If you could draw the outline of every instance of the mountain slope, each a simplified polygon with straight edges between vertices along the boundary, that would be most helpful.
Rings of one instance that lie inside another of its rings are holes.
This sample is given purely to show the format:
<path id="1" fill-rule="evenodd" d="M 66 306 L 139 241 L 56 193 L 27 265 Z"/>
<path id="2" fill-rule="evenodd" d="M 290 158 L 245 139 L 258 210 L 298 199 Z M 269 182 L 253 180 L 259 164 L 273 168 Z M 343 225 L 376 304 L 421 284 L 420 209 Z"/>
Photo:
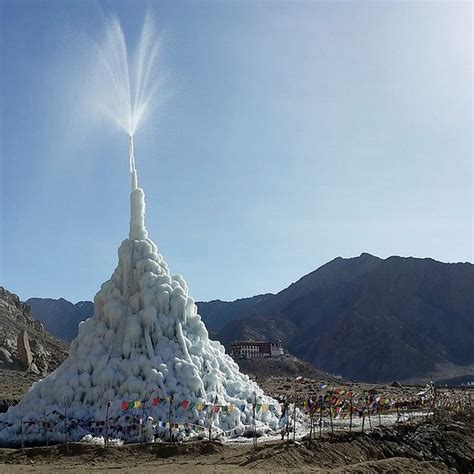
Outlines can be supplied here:
<path id="1" fill-rule="evenodd" d="M 255 306 L 267 301 L 275 295 L 269 294 L 265 294 L 247 298 L 239 299 L 232 302 L 227 302 L 219 300 L 215 300 L 208 302 L 197 302 L 199 313 L 202 317 L 208 329 L 214 332 L 219 331 L 228 323 L 238 317 L 241 317 L 245 314 L 252 314 Z"/>
<path id="2" fill-rule="evenodd" d="M 77 336 L 78 326 L 80 322 L 92 316 L 94 312 L 93 302 L 85 301 L 74 304 L 62 298 L 58 299 L 40 298 L 30 298 L 25 303 L 30 306 L 34 318 L 42 322 L 45 328 L 55 336 L 69 342 Z"/>
<path id="3" fill-rule="evenodd" d="M 413 377 L 434 371 L 439 363 L 449 362 L 455 365 L 466 365 L 474 363 L 474 266 L 467 264 L 448 265 L 429 259 L 405 259 L 398 257 L 391 257 L 350 280 L 335 282 L 323 290 L 317 288 L 306 295 L 290 302 L 281 310 L 292 322 L 299 321 L 301 325 L 290 341 L 291 350 L 301 357 L 318 364 L 328 370 L 355 378 L 369 380 Z M 311 337 L 304 336 L 311 332 Z"/>
<path id="4" fill-rule="evenodd" d="M 278 321 L 287 321 L 283 339 L 290 352 L 328 371 L 361 380 L 390 380 L 395 378 L 406 379 L 434 374 L 440 366 L 449 367 L 454 371 L 474 363 L 474 264 L 447 264 L 428 259 L 393 257 L 383 260 L 367 254 L 358 257 L 350 259 L 337 258 L 294 283 L 273 297 L 253 306 L 251 314 L 246 313 L 221 330 L 217 337 L 225 341 L 232 334 L 245 334 L 263 324 L 265 328 L 259 335 L 269 339 L 280 337 L 281 331 L 273 332 L 269 320 L 273 320 L 275 328 L 281 325 Z"/>

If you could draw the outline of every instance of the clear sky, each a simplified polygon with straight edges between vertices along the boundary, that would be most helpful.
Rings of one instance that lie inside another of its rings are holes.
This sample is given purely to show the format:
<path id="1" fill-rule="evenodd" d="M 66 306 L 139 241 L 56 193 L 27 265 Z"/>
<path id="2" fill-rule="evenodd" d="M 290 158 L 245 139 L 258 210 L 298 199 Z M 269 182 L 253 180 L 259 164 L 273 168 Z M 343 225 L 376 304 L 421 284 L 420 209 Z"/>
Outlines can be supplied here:
<path id="1" fill-rule="evenodd" d="M 135 42 L 148 5 L 152 11 L 164 41 L 161 64 L 167 78 L 161 107 L 136 138 L 136 156 L 140 182 L 147 196 L 147 229 L 173 271 L 184 275 L 196 300 L 230 299 L 277 291 L 337 256 L 352 257 L 366 251 L 384 258 L 393 255 L 428 257 L 447 262 L 473 261 L 472 86 L 472 15 L 470 2 L 445 2 L 173 1 L 167 2 L 1 1 L 1 60 L 0 83 L 1 115 L 1 267 L 0 284 L 24 299 L 31 297 L 63 297 L 74 302 L 92 298 L 116 266 L 118 245 L 128 235 L 129 189 L 127 136 L 107 124 L 89 119 L 82 86 L 88 73 L 89 38 L 102 36 L 104 15 L 118 14 L 129 42 Z"/>

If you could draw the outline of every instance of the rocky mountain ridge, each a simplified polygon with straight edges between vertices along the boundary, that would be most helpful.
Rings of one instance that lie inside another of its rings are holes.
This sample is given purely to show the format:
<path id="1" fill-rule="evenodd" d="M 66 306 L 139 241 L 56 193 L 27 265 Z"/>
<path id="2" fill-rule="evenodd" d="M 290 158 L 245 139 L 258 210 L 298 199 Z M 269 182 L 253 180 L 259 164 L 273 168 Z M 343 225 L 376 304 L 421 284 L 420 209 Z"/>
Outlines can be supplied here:
<path id="1" fill-rule="evenodd" d="M 350 259 L 337 258 L 301 279 L 267 300 L 238 315 L 229 325 L 218 333 L 218 338 L 227 346 L 231 339 L 252 332 L 255 338 L 270 339 L 276 336 L 282 339 L 290 352 L 330 372 L 354 379 L 372 381 L 406 380 L 433 376 L 441 378 L 474 372 L 474 265 L 468 263 L 448 264 L 428 259 L 393 257 L 384 260 L 367 254 Z"/>
<path id="2" fill-rule="evenodd" d="M 62 298 L 57 299 L 45 298 L 30 298 L 25 302 L 31 309 L 34 318 L 42 322 L 47 331 L 48 331 L 56 337 L 68 342 L 72 341 L 77 336 L 78 330 L 78 326 L 80 322 L 90 317 L 94 314 L 94 306 L 92 301 L 82 301 L 74 304 Z"/>

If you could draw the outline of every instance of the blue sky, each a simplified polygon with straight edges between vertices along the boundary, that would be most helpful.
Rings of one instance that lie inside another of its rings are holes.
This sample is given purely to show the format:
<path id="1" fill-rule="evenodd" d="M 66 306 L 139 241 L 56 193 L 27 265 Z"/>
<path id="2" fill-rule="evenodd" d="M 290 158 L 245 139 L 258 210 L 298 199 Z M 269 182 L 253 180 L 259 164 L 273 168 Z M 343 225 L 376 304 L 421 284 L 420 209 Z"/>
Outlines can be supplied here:
<path id="1" fill-rule="evenodd" d="M 118 245 L 128 235 L 129 189 L 127 137 L 108 123 L 94 121 L 84 98 L 83 82 L 88 75 L 89 40 L 103 35 L 104 17 L 114 13 L 121 19 L 128 42 L 136 41 L 147 7 L 153 14 L 164 42 L 160 64 L 167 79 L 158 110 L 136 137 L 136 156 L 140 182 L 147 196 L 147 229 L 173 271 L 184 275 L 196 300 L 230 299 L 279 290 L 337 256 L 352 257 L 366 251 L 382 257 L 393 255 L 430 257 L 446 262 L 473 261 L 472 86 L 472 15 L 470 2 L 382 2 L 176 1 L 170 2 L 0 1 L 1 12 L 1 175 L 0 284 L 22 297 L 64 297 L 72 301 L 91 299 L 116 266 Z"/>

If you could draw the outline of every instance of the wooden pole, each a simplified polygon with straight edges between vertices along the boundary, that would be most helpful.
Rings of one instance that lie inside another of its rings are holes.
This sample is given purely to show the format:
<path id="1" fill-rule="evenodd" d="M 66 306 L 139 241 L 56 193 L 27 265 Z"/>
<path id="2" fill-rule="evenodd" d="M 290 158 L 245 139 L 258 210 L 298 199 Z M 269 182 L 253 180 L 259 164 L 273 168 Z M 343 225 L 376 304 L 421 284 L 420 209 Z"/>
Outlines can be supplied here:
<path id="1" fill-rule="evenodd" d="M 64 428 L 65 434 L 66 453 L 67 451 L 68 453 L 68 430 L 67 426 L 68 424 L 68 420 L 67 401 L 65 396 L 64 400 L 65 416 Z"/>
<path id="2" fill-rule="evenodd" d="M 168 417 L 169 435 L 170 442 L 172 442 L 172 432 L 171 421 L 172 405 L 174 397 L 174 396 L 172 393 L 169 398 L 169 404 Z"/>
<path id="3" fill-rule="evenodd" d="M 323 399 L 324 398 L 320 397 L 320 408 L 319 425 L 319 433 L 320 439 L 322 436 L 322 423 L 323 405 Z"/>
<path id="4" fill-rule="evenodd" d="M 289 442 L 289 437 L 290 431 L 289 433 L 290 423 L 289 417 L 291 415 L 289 414 L 290 408 L 289 402 L 290 401 L 286 400 L 286 428 L 287 442 Z"/>
<path id="5" fill-rule="evenodd" d="M 365 403 L 363 407 L 362 418 L 362 425 L 361 430 L 363 434 L 364 432 L 365 419 L 366 411 L 366 405 Z"/>
<path id="6" fill-rule="evenodd" d="M 143 444 L 144 440 L 144 423 L 145 409 L 146 401 L 148 397 L 148 392 L 145 393 L 145 398 L 142 404 L 142 412 L 140 428 L 140 443 Z"/>
<path id="7" fill-rule="evenodd" d="M 108 446 L 108 416 L 109 408 L 112 402 L 110 400 L 106 402 L 105 421 L 105 433 L 104 444 L 104 448 L 107 448 Z"/>
<path id="8" fill-rule="evenodd" d="M 367 409 L 369 424 L 370 430 L 372 430 L 371 416 L 370 411 L 370 398 L 368 398 L 367 401 Z"/>
<path id="9" fill-rule="evenodd" d="M 330 401 L 329 409 L 330 421 L 331 431 L 332 435 L 334 433 L 333 418 L 332 409 L 333 411 L 331 402 Z"/>
<path id="10" fill-rule="evenodd" d="M 349 406 L 350 414 L 350 419 L 349 432 L 352 433 L 353 414 L 353 394 L 351 391 L 350 396 L 350 402 Z"/>
<path id="11" fill-rule="evenodd" d="M 49 443 L 48 436 L 48 431 L 46 417 L 46 409 L 44 412 L 43 421 L 45 437 L 46 444 L 47 448 Z"/>
<path id="12" fill-rule="evenodd" d="M 211 410 L 209 418 L 209 429 L 208 436 L 210 442 L 212 439 L 212 425 L 213 409 L 213 405 L 211 405 Z"/>
<path id="13" fill-rule="evenodd" d="M 254 400 L 252 412 L 253 412 L 253 446 L 255 450 L 257 447 L 257 442 L 256 423 L 256 409 L 257 397 L 255 391 L 254 394 Z"/>
<path id="14" fill-rule="evenodd" d="M 24 430 L 23 415 L 21 415 L 21 451 L 24 452 L 25 445 L 24 440 Z"/>
<path id="15" fill-rule="evenodd" d="M 209 425 L 209 441 L 213 440 L 212 439 L 212 422 L 214 417 L 214 413 L 215 407 L 218 402 L 218 401 L 217 394 L 211 405 L 211 409 Z"/>
<path id="16" fill-rule="evenodd" d="M 293 417 L 293 442 L 295 442 L 296 432 L 296 380 L 294 383 L 294 398 Z"/>

